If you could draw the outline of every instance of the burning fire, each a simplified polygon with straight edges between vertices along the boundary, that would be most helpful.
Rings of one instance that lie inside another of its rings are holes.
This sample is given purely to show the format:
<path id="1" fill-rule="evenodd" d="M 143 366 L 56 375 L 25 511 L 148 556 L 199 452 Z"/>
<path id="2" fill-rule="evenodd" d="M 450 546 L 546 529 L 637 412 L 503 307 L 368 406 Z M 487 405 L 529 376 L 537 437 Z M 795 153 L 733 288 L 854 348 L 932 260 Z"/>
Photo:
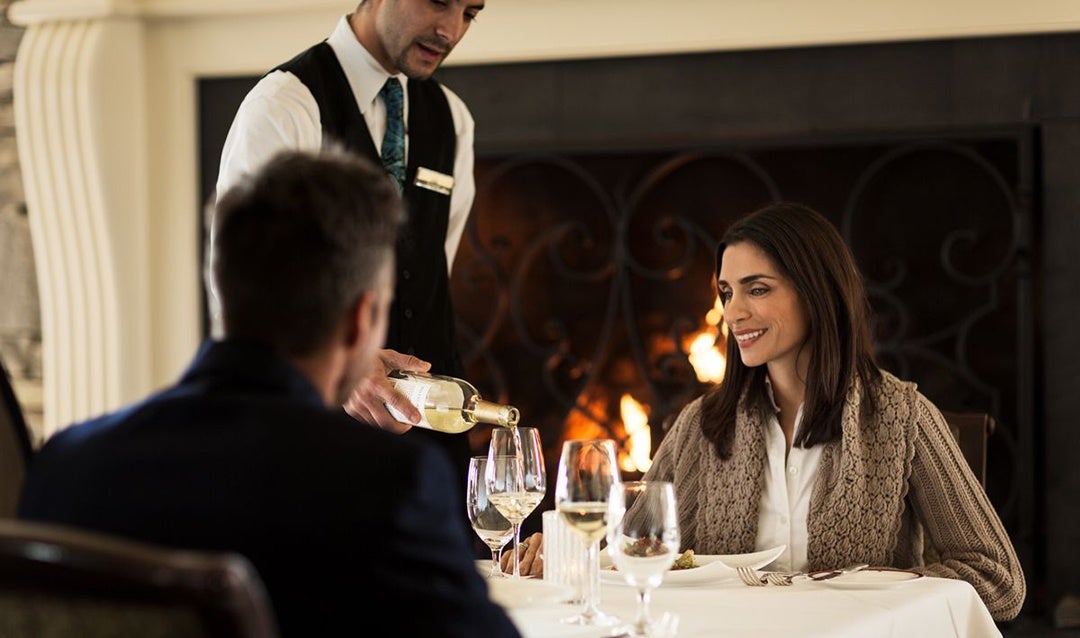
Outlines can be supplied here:
<path id="1" fill-rule="evenodd" d="M 726 368 L 726 358 L 716 344 L 726 342 L 727 328 L 723 321 L 723 310 L 721 302 L 718 297 L 705 318 L 706 327 L 701 331 L 687 338 L 683 345 L 692 366 L 699 381 L 703 383 L 719 383 L 723 379 Z M 647 471 L 651 465 L 651 429 L 648 423 L 648 408 L 637 401 L 628 394 L 623 394 L 620 405 L 621 415 L 627 438 L 624 451 L 620 453 L 620 465 L 624 471 Z"/>
<path id="2" fill-rule="evenodd" d="M 683 345 L 689 354 L 688 358 L 696 373 L 698 380 L 704 383 L 719 383 L 723 378 L 726 368 L 726 359 L 717 346 L 717 342 L 725 342 L 728 334 L 727 327 L 723 322 L 723 314 L 721 300 L 717 298 L 712 309 L 706 314 L 705 321 L 708 327 L 690 338 L 689 343 Z"/>
<path id="3" fill-rule="evenodd" d="M 723 378 L 726 367 L 726 360 L 720 348 L 726 341 L 728 331 L 722 320 L 722 306 L 718 297 L 712 309 L 705 316 L 705 327 L 700 331 L 687 337 L 682 345 L 699 381 L 706 383 L 719 383 Z M 645 472 L 651 467 L 652 440 L 648 406 L 638 401 L 628 392 L 620 397 L 620 416 L 623 427 L 623 444 L 619 452 L 619 465 L 624 472 Z M 589 398 L 571 413 L 564 427 L 567 439 L 605 438 L 609 435 L 600 424 L 608 419 L 607 398 L 601 393 Z"/>
<path id="4" fill-rule="evenodd" d="M 651 429 L 648 424 L 648 415 L 645 407 L 629 394 L 624 394 L 620 401 L 620 411 L 627 438 L 624 450 L 620 451 L 619 465 L 625 471 L 647 471 L 651 465 Z"/>

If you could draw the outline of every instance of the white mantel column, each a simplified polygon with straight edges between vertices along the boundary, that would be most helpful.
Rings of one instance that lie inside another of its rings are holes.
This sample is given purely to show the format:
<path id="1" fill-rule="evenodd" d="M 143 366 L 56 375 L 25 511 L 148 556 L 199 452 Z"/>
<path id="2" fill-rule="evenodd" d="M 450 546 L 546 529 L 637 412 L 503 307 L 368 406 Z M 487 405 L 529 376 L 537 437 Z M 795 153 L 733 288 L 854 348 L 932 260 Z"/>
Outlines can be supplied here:
<path id="1" fill-rule="evenodd" d="M 73 421 L 99 414 L 147 391 L 149 382 L 149 271 L 145 95 L 144 26 L 137 18 L 108 11 L 78 11 L 77 3 L 66 3 L 71 13 L 28 23 L 16 60 L 14 86 L 16 133 L 29 213 L 39 283 L 42 321 L 45 437 Z"/>

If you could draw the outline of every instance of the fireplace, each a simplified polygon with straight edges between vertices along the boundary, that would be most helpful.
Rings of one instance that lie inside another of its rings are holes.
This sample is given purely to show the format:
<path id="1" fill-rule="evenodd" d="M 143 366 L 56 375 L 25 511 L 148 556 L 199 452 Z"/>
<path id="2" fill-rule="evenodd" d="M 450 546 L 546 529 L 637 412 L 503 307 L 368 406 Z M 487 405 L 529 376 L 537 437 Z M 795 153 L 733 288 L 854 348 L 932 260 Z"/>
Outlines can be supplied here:
<path id="1" fill-rule="evenodd" d="M 552 469 L 564 438 L 611 437 L 620 443 L 627 475 L 638 475 L 680 408 L 707 389 L 689 355 L 696 338 L 719 359 L 723 356 L 712 278 L 716 242 L 733 219 L 770 201 L 789 199 L 810 204 L 831 218 L 849 242 L 865 276 L 876 313 L 875 339 L 882 366 L 914 382 L 943 410 L 990 412 L 1000 425 L 990 444 L 988 492 L 1003 517 L 1015 530 L 1021 460 L 1016 433 L 1032 423 L 1020 406 L 1030 404 L 1032 371 L 1019 354 L 1032 343 L 1031 244 L 1022 231 L 1037 222 L 1021 194 L 1029 191 L 1030 131 L 1018 130 L 963 135 L 952 133 L 794 145 L 781 142 L 691 150 L 524 154 L 484 157 L 477 163 L 478 197 L 453 273 L 453 289 L 469 377 L 488 393 L 518 406 L 525 424 L 540 427 Z M 641 425 L 637 403 L 647 415 L 648 435 L 631 436 Z"/>

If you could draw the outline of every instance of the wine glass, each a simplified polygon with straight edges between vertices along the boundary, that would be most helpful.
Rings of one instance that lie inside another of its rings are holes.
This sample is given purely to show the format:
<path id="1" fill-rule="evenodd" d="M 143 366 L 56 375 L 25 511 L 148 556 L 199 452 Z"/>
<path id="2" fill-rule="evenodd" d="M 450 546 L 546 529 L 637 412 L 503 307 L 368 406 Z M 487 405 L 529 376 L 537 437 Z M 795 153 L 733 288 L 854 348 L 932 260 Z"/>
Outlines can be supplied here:
<path id="1" fill-rule="evenodd" d="M 586 542 L 588 549 L 587 569 L 591 572 L 585 577 L 586 587 L 584 606 L 579 614 L 563 620 L 571 624 L 604 626 L 614 624 L 618 619 L 598 611 L 598 551 L 600 542 L 606 532 L 608 513 L 608 502 L 613 486 L 621 484 L 621 475 L 618 467 L 614 441 L 609 439 L 597 440 L 571 440 L 564 442 L 556 480 L 555 506 L 566 521 Z"/>
<path id="2" fill-rule="evenodd" d="M 637 619 L 623 630 L 626 634 L 636 637 L 652 636 L 654 627 L 649 608 L 651 591 L 660 585 L 665 575 L 679 555 L 680 533 L 677 518 L 673 483 L 665 481 L 634 481 L 613 487 L 608 506 L 607 549 L 616 568 L 628 584 L 636 588 L 638 595 Z"/>
<path id="3" fill-rule="evenodd" d="M 492 566 L 488 577 L 501 577 L 500 559 L 502 550 L 513 534 L 513 528 L 509 520 L 502 515 L 488 497 L 487 484 L 485 478 L 488 460 L 486 456 L 475 456 L 470 459 L 467 478 L 466 506 L 468 518 L 474 531 L 491 551 Z"/>
<path id="4" fill-rule="evenodd" d="M 493 429 L 488 453 L 485 480 L 488 490 L 488 498 L 512 524 L 513 554 L 513 578 L 521 578 L 519 563 L 520 526 L 523 521 L 542 500 L 546 491 L 546 473 L 539 433 L 535 428 L 523 427 Z"/>

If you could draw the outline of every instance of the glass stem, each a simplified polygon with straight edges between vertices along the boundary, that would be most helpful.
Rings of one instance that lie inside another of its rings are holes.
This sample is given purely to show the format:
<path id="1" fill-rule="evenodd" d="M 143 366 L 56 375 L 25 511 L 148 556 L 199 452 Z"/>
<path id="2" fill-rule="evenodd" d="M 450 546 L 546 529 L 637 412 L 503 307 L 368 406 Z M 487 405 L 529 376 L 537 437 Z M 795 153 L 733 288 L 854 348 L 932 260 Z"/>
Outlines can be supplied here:
<path id="1" fill-rule="evenodd" d="M 520 578 L 519 564 L 520 524 L 521 523 L 513 523 L 513 571 L 513 578 Z"/>
<path id="2" fill-rule="evenodd" d="M 582 615 L 590 621 L 598 614 L 598 605 L 596 587 L 596 581 L 593 572 L 597 564 L 597 556 L 599 541 L 594 541 L 589 544 L 587 552 L 587 565 L 585 577 L 586 581 L 585 596 L 585 603 Z"/>
<path id="3" fill-rule="evenodd" d="M 648 636 L 651 623 L 651 618 L 649 610 L 651 596 L 649 589 L 640 589 L 638 592 L 639 606 L 637 619 L 635 623 L 635 635 L 644 636 Z"/>
<path id="4" fill-rule="evenodd" d="M 500 559 L 501 557 L 501 548 L 491 548 L 492 566 L 490 576 L 493 577 L 501 575 Z"/>

